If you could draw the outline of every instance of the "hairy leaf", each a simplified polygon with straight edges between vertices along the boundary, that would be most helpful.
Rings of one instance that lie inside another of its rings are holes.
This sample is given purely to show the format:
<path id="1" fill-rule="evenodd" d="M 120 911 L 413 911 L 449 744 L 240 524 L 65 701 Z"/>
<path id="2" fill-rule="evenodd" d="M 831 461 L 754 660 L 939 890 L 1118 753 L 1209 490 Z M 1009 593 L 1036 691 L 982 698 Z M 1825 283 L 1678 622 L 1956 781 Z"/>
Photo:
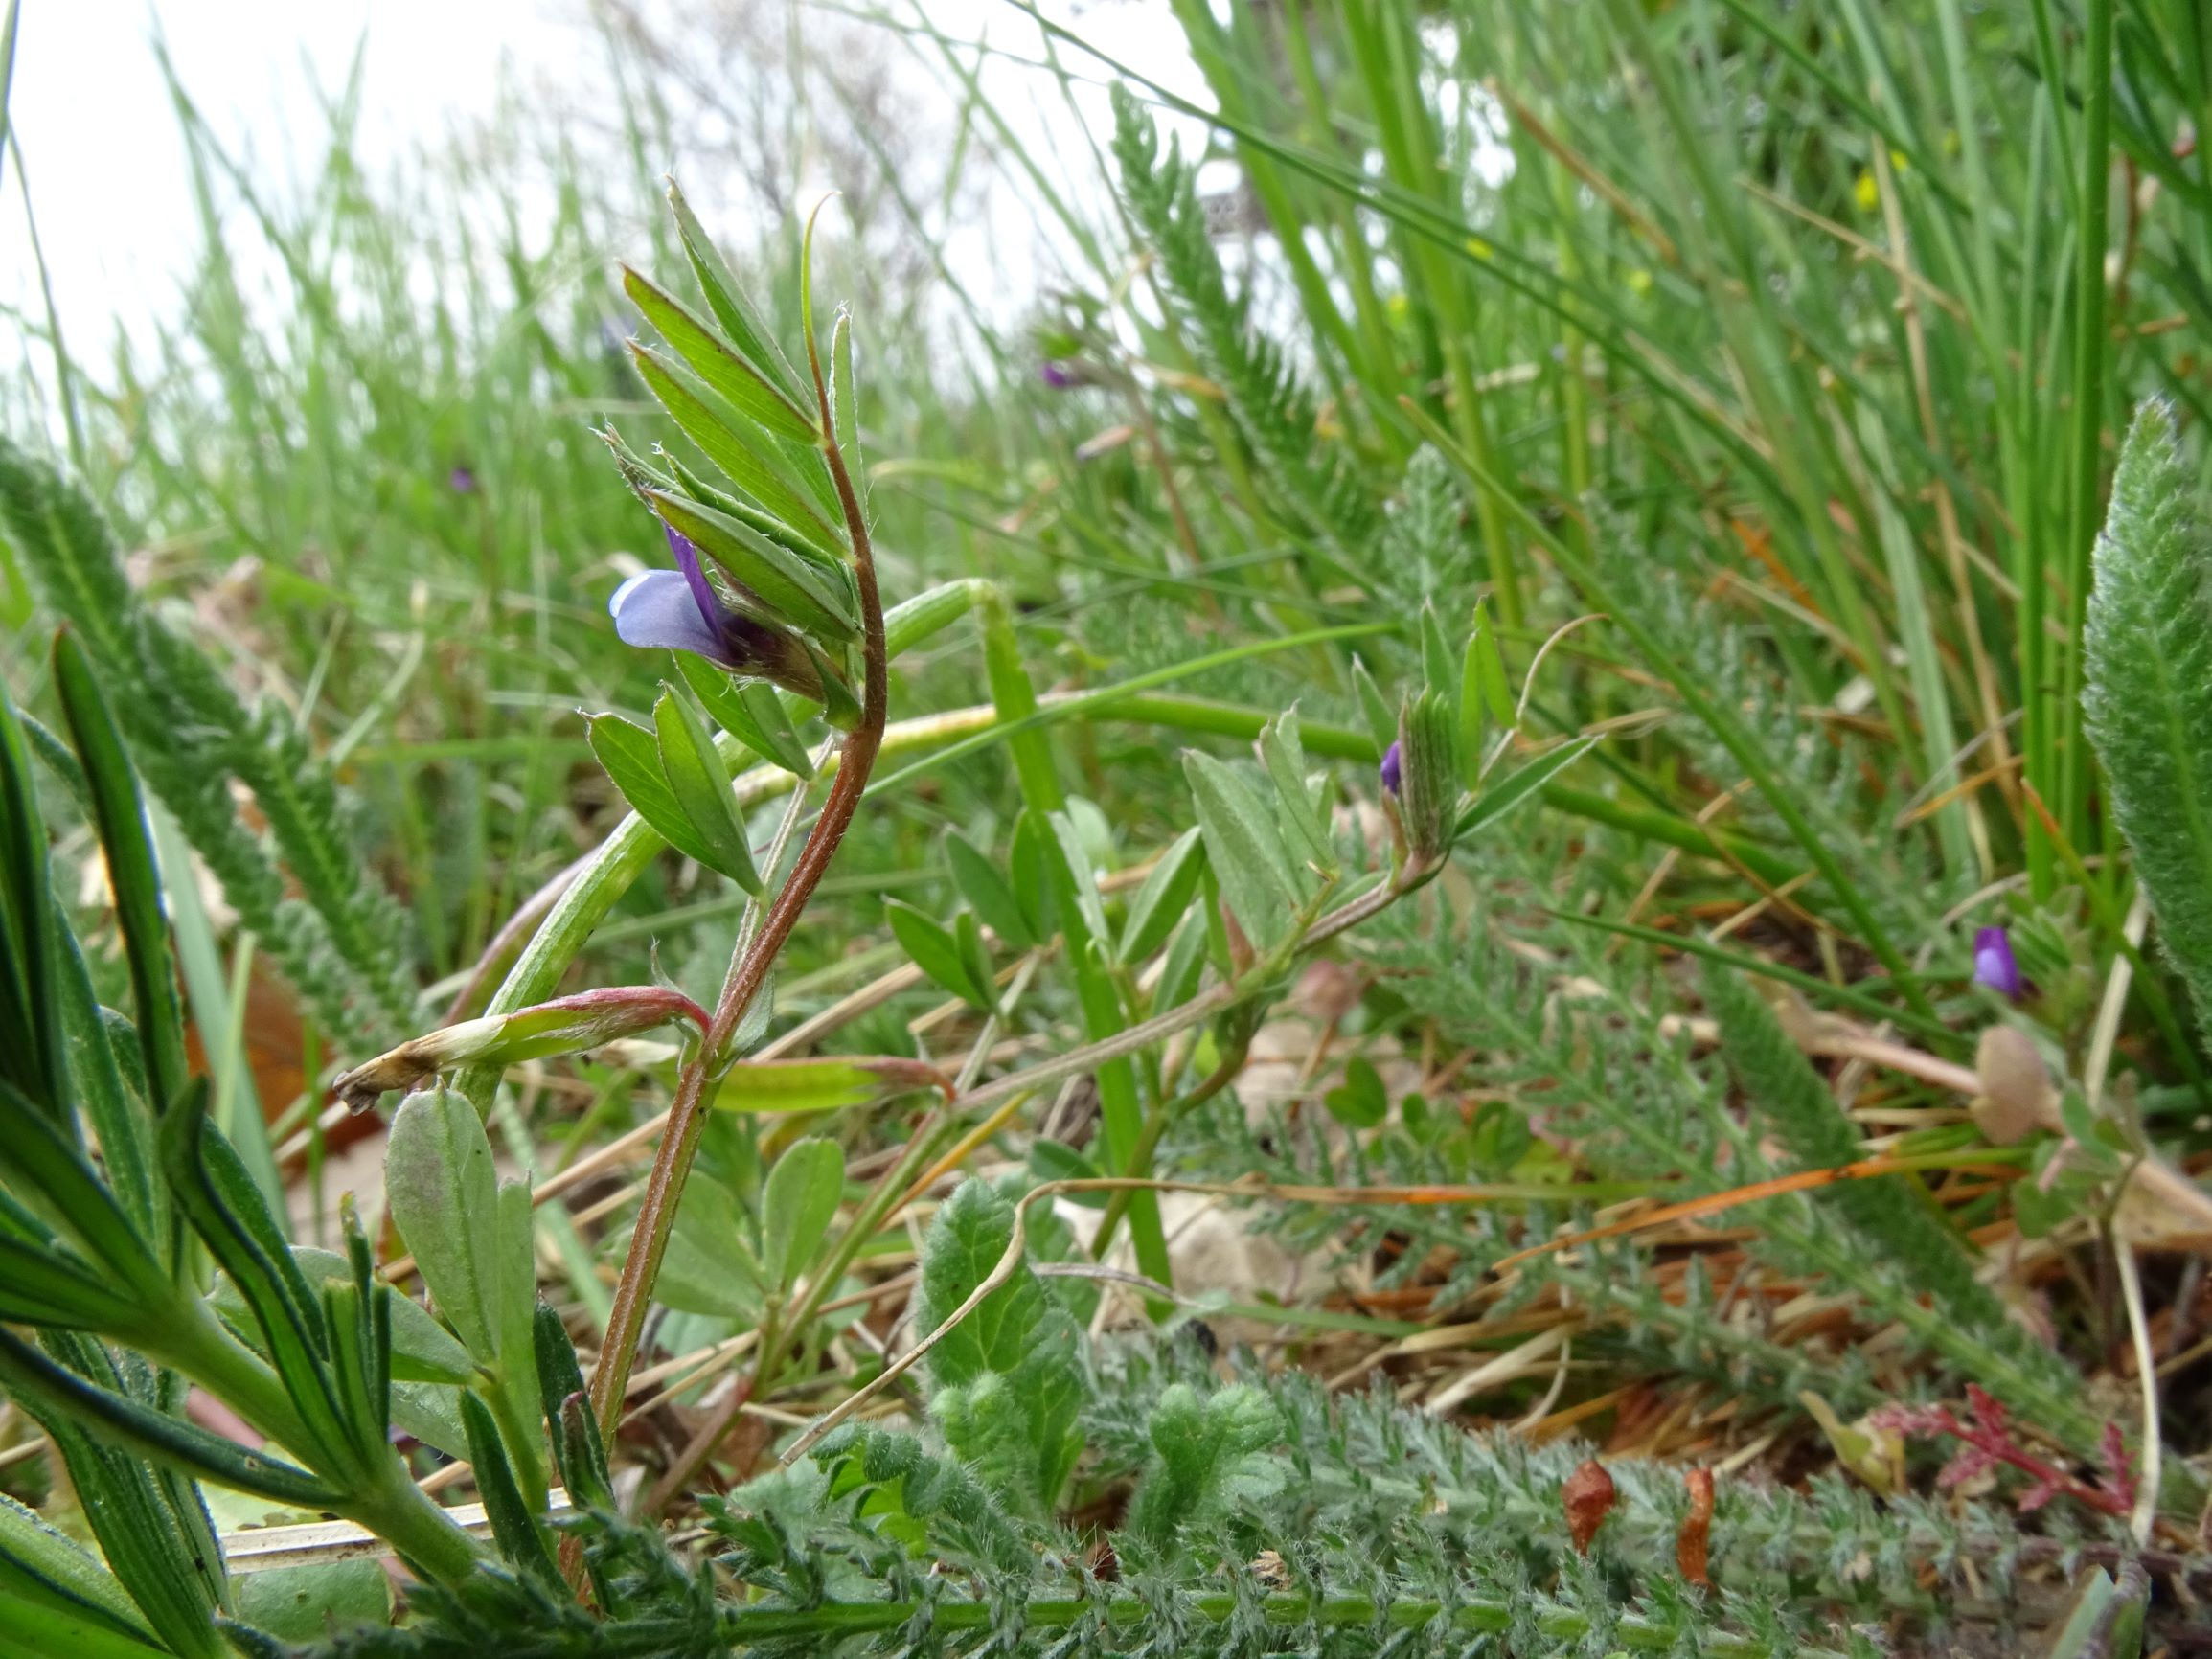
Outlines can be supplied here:
<path id="1" fill-rule="evenodd" d="M 2195 488 L 2175 441 L 2172 415 L 2163 403 L 2151 400 L 2139 409 L 2121 454 L 2104 530 L 2096 546 L 2094 585 L 2087 607 L 2084 701 L 2087 730 L 2106 772 L 2112 817 L 2134 852 L 2136 871 L 2155 913 L 2161 943 L 2190 988 L 2201 1023 L 2212 1032 L 2212 541 L 2194 504 Z"/>

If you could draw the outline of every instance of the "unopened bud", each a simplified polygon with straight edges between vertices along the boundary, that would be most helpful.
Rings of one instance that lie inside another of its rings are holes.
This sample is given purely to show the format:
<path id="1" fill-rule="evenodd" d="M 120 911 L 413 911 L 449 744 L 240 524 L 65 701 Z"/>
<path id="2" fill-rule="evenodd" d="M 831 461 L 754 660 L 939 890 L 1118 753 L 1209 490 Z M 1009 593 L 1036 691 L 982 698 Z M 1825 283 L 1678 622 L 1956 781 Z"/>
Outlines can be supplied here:
<path id="1" fill-rule="evenodd" d="M 708 1022 L 705 1011 L 689 998 L 665 987 L 604 987 L 501 1015 L 490 1015 L 450 1025 L 411 1040 L 336 1078 L 333 1086 L 339 1098 L 356 1112 L 371 1107 L 385 1091 L 411 1089 L 429 1078 L 464 1065 L 498 1065 L 592 1049 L 618 1038 L 633 1035 L 679 1018 L 693 1020 L 703 1034 Z"/>
<path id="2" fill-rule="evenodd" d="M 1439 863 L 1450 845 L 1455 825 L 1459 787 L 1455 738 L 1456 713 L 1438 693 L 1424 690 L 1402 707 L 1398 744 L 1401 786 L 1396 797 L 1413 867 L 1424 868 Z"/>

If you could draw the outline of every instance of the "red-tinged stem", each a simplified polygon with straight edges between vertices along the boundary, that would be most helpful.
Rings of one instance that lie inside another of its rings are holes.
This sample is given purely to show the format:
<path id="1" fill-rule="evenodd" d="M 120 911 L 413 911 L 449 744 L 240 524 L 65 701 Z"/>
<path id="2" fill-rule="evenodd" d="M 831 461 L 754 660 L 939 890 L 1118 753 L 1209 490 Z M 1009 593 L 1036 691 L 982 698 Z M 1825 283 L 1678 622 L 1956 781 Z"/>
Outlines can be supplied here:
<path id="1" fill-rule="evenodd" d="M 796 862 L 749 947 L 734 962 L 698 1054 L 684 1070 L 648 1184 L 611 1308 L 604 1344 L 591 1381 L 592 1403 L 604 1439 L 613 1442 L 648 1307 L 705 1120 L 709 1084 L 719 1077 L 731 1040 L 830 864 L 857 809 L 879 749 L 887 715 L 887 657 L 880 599 L 865 518 L 835 436 L 830 404 L 810 330 L 809 352 L 815 378 L 827 459 L 852 539 L 862 623 L 863 691 L 861 722 L 846 739 L 831 790 Z"/>

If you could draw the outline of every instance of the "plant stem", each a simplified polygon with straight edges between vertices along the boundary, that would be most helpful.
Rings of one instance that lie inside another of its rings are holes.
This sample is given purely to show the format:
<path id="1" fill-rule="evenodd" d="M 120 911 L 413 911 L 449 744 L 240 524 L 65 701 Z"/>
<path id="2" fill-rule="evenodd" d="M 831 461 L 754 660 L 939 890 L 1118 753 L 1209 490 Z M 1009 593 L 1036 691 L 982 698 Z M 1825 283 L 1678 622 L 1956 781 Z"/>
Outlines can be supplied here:
<path id="1" fill-rule="evenodd" d="M 1381 1606 L 1369 1597 L 1314 1598 L 1297 1591 L 1267 1596 L 1260 1604 L 1265 1623 L 1275 1627 L 1311 1624 L 1339 1628 L 1372 1625 L 1379 1618 L 1395 1630 L 1417 1629 L 1442 1618 L 1453 1630 L 1474 1635 L 1508 1631 L 1529 1612 L 1505 1600 L 1469 1600 L 1449 1608 L 1435 1601 L 1400 1599 Z M 737 1608 L 723 1614 L 718 1622 L 721 1635 L 735 1645 L 808 1635 L 829 1637 L 897 1628 L 924 1611 L 917 1602 L 832 1602 L 806 1608 Z M 1030 1601 L 1021 1611 L 1023 1628 L 1058 1629 L 1101 1617 L 1116 1627 L 1136 1626 L 1154 1617 L 1154 1610 L 1135 1596 L 1092 1601 L 1072 1598 Z M 1632 1614 L 1611 1626 L 1613 1644 L 1632 1651 L 1667 1651 L 1676 1647 L 1681 1633 L 1674 1624 Z M 933 1629 L 974 1630 L 994 1626 L 1004 1610 L 986 1602 L 937 1602 L 926 1609 Z M 1251 1602 L 1231 1593 L 1194 1596 L 1179 1603 L 1186 1615 L 1217 1625 L 1246 1614 Z M 1534 1614 L 1535 1628 L 1548 1640 L 1571 1642 L 1590 1632 L 1588 1615 L 1562 1607 L 1549 1607 Z M 1720 1659 L 1763 1659 L 1778 1650 L 1756 1638 L 1714 1634 L 1702 1649 Z M 1816 1650 L 1793 1647 L 1790 1651 L 1809 1655 Z"/>
<path id="2" fill-rule="evenodd" d="M 287 1448 L 306 1444 L 308 1437 L 277 1374 L 267 1363 L 231 1335 L 204 1300 L 181 1297 L 182 1316 L 175 1329 L 144 1339 L 145 1352 L 194 1380 L 239 1414 L 266 1438 Z M 397 1452 L 388 1450 L 369 1468 L 366 1487 L 337 1507 L 338 1512 L 389 1541 L 401 1555 L 438 1581 L 450 1585 L 470 1575 L 481 1559 L 478 1545 L 412 1482 Z"/>
<path id="3" fill-rule="evenodd" d="M 2087 827 L 2086 807 L 2088 775 L 2079 714 L 2083 666 L 2082 641 L 2097 520 L 2102 457 L 2103 378 L 2106 340 L 2106 262 L 2110 164 L 2109 144 L 2112 30 L 2112 0 L 2087 0 L 2083 76 L 2083 120 L 2077 255 L 2071 489 L 2067 520 L 2064 670 L 2057 719 L 2060 733 L 2058 819 L 2067 836 L 2080 844 Z"/>
<path id="4" fill-rule="evenodd" d="M 1152 1160 L 1168 1126 L 1175 1120 L 1220 1092 L 1243 1071 L 1249 1044 L 1239 1044 L 1207 1078 L 1180 1098 L 1160 1101 L 1148 1115 L 1125 1168 L 1115 1173 L 1140 1180 L 1151 1175 Z M 1103 1261 L 1110 1248 L 1115 1230 L 1139 1189 L 1125 1187 L 1110 1194 L 1090 1250 L 1094 1261 Z"/>
<path id="5" fill-rule="evenodd" d="M 609 1316 L 606 1337 L 591 1381 L 592 1403 L 604 1440 L 613 1442 L 650 1295 L 704 1125 L 708 1088 L 721 1074 L 731 1041 L 855 817 L 880 747 L 887 713 L 887 652 L 880 598 L 866 522 L 834 432 L 827 391 L 815 363 L 824 449 L 851 536 L 862 621 L 863 696 L 861 723 L 847 737 L 830 793 L 787 881 L 751 943 L 735 959 L 699 1051 L 684 1070 L 645 1193 Z M 810 359 L 815 353 L 810 330 Z"/>

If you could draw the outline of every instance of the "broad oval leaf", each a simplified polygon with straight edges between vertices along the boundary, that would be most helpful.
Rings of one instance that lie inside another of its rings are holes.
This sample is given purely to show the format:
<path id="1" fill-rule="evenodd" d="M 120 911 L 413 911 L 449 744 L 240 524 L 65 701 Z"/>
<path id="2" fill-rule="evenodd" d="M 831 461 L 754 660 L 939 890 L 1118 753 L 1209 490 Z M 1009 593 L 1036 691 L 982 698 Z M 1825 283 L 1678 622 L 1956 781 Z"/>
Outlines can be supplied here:
<path id="1" fill-rule="evenodd" d="M 763 1261 L 770 1283 L 781 1292 L 787 1292 L 810 1265 L 843 1196 L 845 1163 L 843 1151 L 835 1141 L 811 1136 L 790 1146 L 769 1172 L 762 1200 Z"/>
<path id="2" fill-rule="evenodd" d="M 1194 751 L 1185 754 L 1185 766 L 1212 870 L 1233 915 L 1256 948 L 1269 951 L 1288 934 L 1297 888 L 1273 817 L 1251 787 L 1220 761 Z"/>
<path id="3" fill-rule="evenodd" d="M 461 1093 L 440 1086 L 406 1097 L 393 1122 L 386 1150 L 385 1178 L 390 1213 L 441 1315 L 476 1360 L 486 1368 L 496 1364 L 503 1315 L 498 1191 L 490 1143 L 473 1105 Z"/>

